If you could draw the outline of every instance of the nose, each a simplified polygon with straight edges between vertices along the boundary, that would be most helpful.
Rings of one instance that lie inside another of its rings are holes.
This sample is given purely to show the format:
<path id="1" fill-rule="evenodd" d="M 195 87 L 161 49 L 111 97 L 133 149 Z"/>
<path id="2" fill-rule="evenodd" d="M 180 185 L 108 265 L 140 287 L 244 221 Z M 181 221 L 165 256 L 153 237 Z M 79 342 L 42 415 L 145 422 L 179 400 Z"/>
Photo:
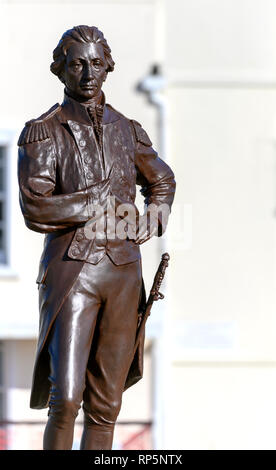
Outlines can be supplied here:
<path id="1" fill-rule="evenodd" d="M 92 66 L 88 64 L 84 69 L 83 78 L 84 79 L 88 81 L 93 79 L 94 77 Z"/>

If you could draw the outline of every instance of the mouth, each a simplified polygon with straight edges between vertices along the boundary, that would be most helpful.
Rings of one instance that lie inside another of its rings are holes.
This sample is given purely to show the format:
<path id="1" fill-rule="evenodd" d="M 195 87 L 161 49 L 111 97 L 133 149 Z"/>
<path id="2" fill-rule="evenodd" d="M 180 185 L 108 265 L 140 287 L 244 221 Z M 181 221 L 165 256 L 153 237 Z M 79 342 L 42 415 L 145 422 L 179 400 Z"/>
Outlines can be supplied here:
<path id="1" fill-rule="evenodd" d="M 98 87 L 97 86 L 96 84 L 83 84 L 85 85 L 81 85 L 81 89 L 86 90 L 93 90 Z"/>

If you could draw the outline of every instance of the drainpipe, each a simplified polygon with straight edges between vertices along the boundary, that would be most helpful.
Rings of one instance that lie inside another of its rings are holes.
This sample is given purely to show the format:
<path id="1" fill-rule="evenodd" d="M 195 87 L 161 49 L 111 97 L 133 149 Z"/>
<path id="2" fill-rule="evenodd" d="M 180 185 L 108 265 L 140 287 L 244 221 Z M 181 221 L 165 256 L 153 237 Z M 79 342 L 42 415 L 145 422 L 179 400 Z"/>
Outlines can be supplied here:
<path id="1" fill-rule="evenodd" d="M 143 79 L 138 84 L 136 88 L 137 91 L 145 94 L 148 102 L 156 107 L 158 112 L 157 115 L 158 141 L 158 150 L 160 155 L 163 160 L 167 161 L 167 131 L 166 127 L 167 113 L 167 108 L 166 101 L 162 93 L 166 85 L 165 80 L 162 74 L 158 65 L 153 65 L 149 74 Z"/>
<path id="2" fill-rule="evenodd" d="M 153 339 L 153 374 L 152 378 L 153 382 L 153 445 L 154 449 L 165 449 L 167 440 L 166 436 L 169 431 L 169 415 L 167 409 L 170 391 L 169 386 L 170 382 L 169 378 L 170 364 L 169 352 L 170 348 L 169 343 L 169 305 L 170 305 L 168 293 L 168 273 L 161 286 L 161 291 L 165 296 L 165 300 L 157 303 L 155 307 L 158 310 L 157 315 L 160 320 L 156 333 Z M 158 152 L 161 158 L 168 163 L 167 128 L 167 105 L 166 100 L 162 92 L 167 85 L 158 65 L 153 65 L 149 74 L 139 82 L 136 88 L 137 91 L 144 94 L 150 104 L 155 106 L 157 110 L 157 124 Z M 159 259 L 161 258 L 161 254 L 167 251 L 167 246 L 166 237 L 158 238 L 158 245 Z"/>

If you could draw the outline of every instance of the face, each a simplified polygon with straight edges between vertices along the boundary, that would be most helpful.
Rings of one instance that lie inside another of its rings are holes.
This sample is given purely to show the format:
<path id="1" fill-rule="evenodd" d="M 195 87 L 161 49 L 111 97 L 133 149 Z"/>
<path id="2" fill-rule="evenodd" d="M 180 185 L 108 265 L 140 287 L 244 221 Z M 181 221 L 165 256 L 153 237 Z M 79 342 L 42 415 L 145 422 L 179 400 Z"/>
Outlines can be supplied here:
<path id="1" fill-rule="evenodd" d="M 66 61 L 63 73 L 62 74 L 62 78 L 70 95 L 83 101 L 87 101 L 96 98 L 100 95 L 102 85 L 106 78 L 107 74 L 106 70 L 107 64 L 104 54 L 103 46 L 101 44 L 89 43 L 84 43 L 74 42 L 67 51 Z"/>

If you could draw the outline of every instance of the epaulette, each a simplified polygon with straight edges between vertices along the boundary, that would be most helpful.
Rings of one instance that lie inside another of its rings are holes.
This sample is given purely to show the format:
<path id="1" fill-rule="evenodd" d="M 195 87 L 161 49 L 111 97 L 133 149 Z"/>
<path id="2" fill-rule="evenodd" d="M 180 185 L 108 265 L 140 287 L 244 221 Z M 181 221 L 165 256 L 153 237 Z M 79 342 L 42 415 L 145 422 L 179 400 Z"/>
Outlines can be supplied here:
<path id="1" fill-rule="evenodd" d="M 148 135 L 144 129 L 142 127 L 140 123 L 134 120 L 131 120 L 132 123 L 134 128 L 135 134 L 137 141 L 147 146 L 152 146 L 152 143 Z"/>
<path id="2" fill-rule="evenodd" d="M 25 127 L 22 131 L 18 140 L 18 146 L 20 146 L 31 143 L 45 140 L 50 137 L 49 128 L 48 130 L 47 120 L 53 116 L 61 107 L 57 102 L 55 105 L 50 108 L 47 112 L 43 114 L 37 119 L 33 119 L 25 123 Z"/>

